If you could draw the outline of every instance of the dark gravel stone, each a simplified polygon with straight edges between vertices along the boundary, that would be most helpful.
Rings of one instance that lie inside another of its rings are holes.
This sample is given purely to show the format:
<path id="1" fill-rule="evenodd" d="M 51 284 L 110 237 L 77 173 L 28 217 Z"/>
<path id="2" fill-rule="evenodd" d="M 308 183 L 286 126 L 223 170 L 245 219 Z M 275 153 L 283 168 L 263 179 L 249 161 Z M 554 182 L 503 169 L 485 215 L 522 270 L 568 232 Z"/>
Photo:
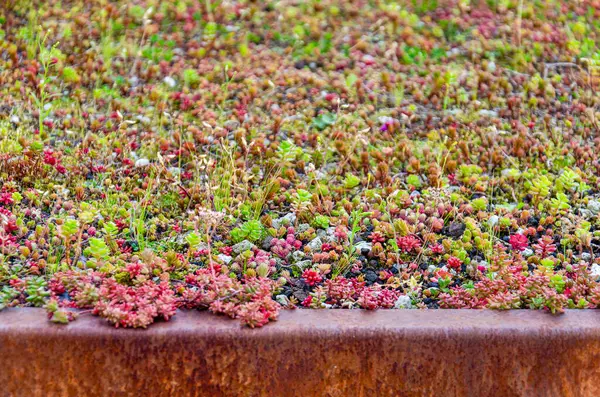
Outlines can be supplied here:
<path id="1" fill-rule="evenodd" d="M 64 293 L 60 295 L 61 298 L 67 301 L 71 301 L 72 300 L 68 292 L 64 292 Z"/>
<path id="2" fill-rule="evenodd" d="M 294 66 L 297 69 L 303 69 L 307 64 L 304 60 L 300 60 L 295 63 Z"/>
<path id="3" fill-rule="evenodd" d="M 283 286 L 281 290 L 281 293 L 287 296 L 288 298 L 292 296 L 293 295 L 293 291 L 291 287 L 287 286 Z"/>
<path id="4" fill-rule="evenodd" d="M 365 273 L 365 278 L 368 282 L 373 283 L 377 281 L 378 277 L 378 276 L 375 272 L 375 271 L 368 269 Z"/>
<path id="5" fill-rule="evenodd" d="M 306 291 L 299 289 L 298 290 L 294 290 L 292 294 L 300 303 L 303 301 L 308 297 L 308 293 Z"/>
<path id="6" fill-rule="evenodd" d="M 269 251 L 268 250 L 270 249 L 273 238 L 272 236 L 267 236 L 263 241 L 261 246 L 263 250 Z"/>
<path id="7" fill-rule="evenodd" d="M 463 234 L 466 228 L 465 224 L 461 222 L 453 222 L 448 226 L 443 228 L 442 233 L 455 239 L 456 239 L 460 238 Z"/>

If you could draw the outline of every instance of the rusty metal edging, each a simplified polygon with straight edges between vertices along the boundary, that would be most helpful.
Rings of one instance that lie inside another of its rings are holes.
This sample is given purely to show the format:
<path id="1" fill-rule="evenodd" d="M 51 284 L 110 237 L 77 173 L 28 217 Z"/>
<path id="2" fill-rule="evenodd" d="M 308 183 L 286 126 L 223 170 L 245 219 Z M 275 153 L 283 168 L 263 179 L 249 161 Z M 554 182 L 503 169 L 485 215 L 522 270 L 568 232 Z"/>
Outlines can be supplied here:
<path id="1" fill-rule="evenodd" d="M 256 330 L 243 328 L 235 321 L 200 312 L 179 312 L 170 322 L 156 324 L 145 330 L 114 329 L 96 317 L 84 316 L 68 326 L 50 324 L 40 309 L 8 309 L 0 314 L 0 396 L 313 396 L 365 396 L 382 395 L 407 396 L 600 396 L 600 311 L 570 311 L 560 316 L 534 311 L 406 310 L 368 312 L 344 310 L 299 310 L 282 312 L 279 321 Z"/>

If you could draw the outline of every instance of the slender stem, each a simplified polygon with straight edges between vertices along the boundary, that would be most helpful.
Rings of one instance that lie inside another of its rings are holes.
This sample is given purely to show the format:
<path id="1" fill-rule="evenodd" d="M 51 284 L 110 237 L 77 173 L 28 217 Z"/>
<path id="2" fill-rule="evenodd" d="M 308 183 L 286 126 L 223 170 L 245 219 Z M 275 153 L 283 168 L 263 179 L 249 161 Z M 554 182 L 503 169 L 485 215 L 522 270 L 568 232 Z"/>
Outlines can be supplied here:
<path id="1" fill-rule="evenodd" d="M 522 18 L 523 4 L 523 0 L 519 0 L 518 10 L 517 27 L 517 44 L 520 49 L 521 47 L 521 34 Z"/>

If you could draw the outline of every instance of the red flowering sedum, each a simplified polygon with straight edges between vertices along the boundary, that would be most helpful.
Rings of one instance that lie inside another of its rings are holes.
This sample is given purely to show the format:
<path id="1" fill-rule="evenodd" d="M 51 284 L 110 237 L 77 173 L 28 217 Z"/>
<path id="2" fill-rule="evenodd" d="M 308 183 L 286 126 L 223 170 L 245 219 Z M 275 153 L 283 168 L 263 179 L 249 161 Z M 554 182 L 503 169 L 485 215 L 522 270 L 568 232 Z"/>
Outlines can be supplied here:
<path id="1" fill-rule="evenodd" d="M 168 320 L 175 314 L 177 306 L 174 292 L 170 288 L 167 283 L 156 283 L 149 281 L 139 286 L 130 287 L 119 284 L 114 279 L 106 279 L 100 288 L 98 301 L 93 309 L 94 313 L 105 318 L 116 326 L 139 328 L 145 328 L 159 318 Z"/>
<path id="2" fill-rule="evenodd" d="M 509 240 L 510 246 L 511 244 L 512 249 L 519 251 L 523 251 L 527 248 L 528 244 L 528 240 L 527 237 L 522 234 L 514 234 L 510 236 Z"/>
<path id="3" fill-rule="evenodd" d="M 404 253 L 416 252 L 421 248 L 421 242 L 414 236 L 410 235 L 406 236 L 397 238 L 397 242 L 399 250 Z"/>
<path id="4" fill-rule="evenodd" d="M 277 319 L 281 305 L 271 298 L 279 286 L 273 279 L 250 277 L 240 281 L 223 274 L 212 275 L 211 271 L 207 269 L 200 269 L 193 275 L 189 275 L 186 279 L 188 286 L 180 289 L 180 305 L 186 308 L 209 309 L 212 313 L 224 314 L 233 318 L 239 318 L 243 324 L 252 327 L 261 327 L 269 322 Z"/>
<path id="5" fill-rule="evenodd" d="M 309 286 L 313 286 L 321 282 L 323 279 L 319 272 L 317 270 L 311 269 L 306 269 L 302 274 L 303 279 Z"/>
<path id="6" fill-rule="evenodd" d="M 448 259 L 447 263 L 448 267 L 457 270 L 461 268 L 462 262 L 459 258 L 452 256 Z"/>

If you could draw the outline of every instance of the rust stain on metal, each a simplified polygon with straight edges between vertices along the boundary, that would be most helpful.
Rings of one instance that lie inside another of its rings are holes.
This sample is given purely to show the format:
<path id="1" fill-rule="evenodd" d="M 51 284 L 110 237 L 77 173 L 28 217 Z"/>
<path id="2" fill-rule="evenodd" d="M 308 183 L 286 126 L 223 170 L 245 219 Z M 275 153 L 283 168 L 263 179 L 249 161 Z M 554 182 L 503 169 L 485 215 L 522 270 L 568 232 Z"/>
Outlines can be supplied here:
<path id="1" fill-rule="evenodd" d="M 0 396 L 387 396 L 600 396 L 600 311 L 569 311 L 560 317 L 533 311 L 498 312 L 466 310 L 395 311 L 301 310 L 283 312 L 279 321 L 257 330 L 241 328 L 237 322 L 205 313 L 180 311 L 170 322 L 157 324 L 146 330 L 114 329 L 97 318 L 84 316 L 68 326 L 50 324 L 42 311 L 35 309 L 8 309 L 0 314 Z"/>

